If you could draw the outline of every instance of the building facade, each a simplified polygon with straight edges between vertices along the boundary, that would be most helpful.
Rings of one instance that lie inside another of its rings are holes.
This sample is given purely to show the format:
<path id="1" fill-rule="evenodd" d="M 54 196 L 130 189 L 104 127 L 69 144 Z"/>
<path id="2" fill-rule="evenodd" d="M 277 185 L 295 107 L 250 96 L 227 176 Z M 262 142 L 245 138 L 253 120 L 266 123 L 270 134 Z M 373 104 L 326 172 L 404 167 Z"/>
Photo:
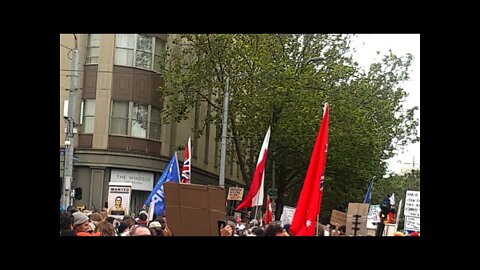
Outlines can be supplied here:
<path id="1" fill-rule="evenodd" d="M 201 136 L 196 135 L 199 127 L 199 122 L 207 116 L 208 104 L 203 103 L 191 112 L 188 119 L 179 123 L 163 124 L 161 120 L 162 105 L 157 88 L 164 83 L 157 64 L 166 47 L 173 46 L 171 41 L 177 36 L 165 34 L 68 34 L 60 34 L 60 182 L 61 190 L 63 183 L 64 155 L 66 123 L 63 114 L 65 103 L 69 96 L 71 65 L 71 49 L 75 47 L 75 35 L 79 52 L 76 109 L 74 120 L 77 125 L 74 141 L 74 156 L 72 189 L 80 187 L 82 191 L 82 198 L 74 201 L 74 205 L 98 210 L 104 207 L 107 200 L 109 182 L 133 182 L 133 189 L 130 207 L 134 213 L 138 213 L 173 154 L 177 151 L 180 168 L 184 157 L 182 150 L 191 136 L 192 140 L 191 183 L 218 185 L 220 154 L 220 143 L 215 140 L 216 129 L 214 125 L 210 125 Z M 232 157 L 228 157 L 225 171 L 225 187 L 239 185 L 244 186 L 238 165 Z"/>

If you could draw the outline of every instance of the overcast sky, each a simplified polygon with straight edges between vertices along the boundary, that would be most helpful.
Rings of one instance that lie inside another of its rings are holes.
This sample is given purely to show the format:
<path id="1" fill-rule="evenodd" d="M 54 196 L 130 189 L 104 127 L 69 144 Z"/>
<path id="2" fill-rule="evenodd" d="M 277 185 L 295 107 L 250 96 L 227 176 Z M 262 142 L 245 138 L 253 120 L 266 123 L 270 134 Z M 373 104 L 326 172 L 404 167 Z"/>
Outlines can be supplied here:
<path id="1" fill-rule="evenodd" d="M 410 70 L 410 79 L 401 84 L 408 95 L 404 103 L 404 108 L 410 108 L 414 106 L 420 107 L 420 34 L 359 34 L 352 39 L 352 45 L 356 50 L 353 56 L 356 61 L 363 67 L 367 69 L 370 64 L 381 60 L 382 56 L 388 53 L 390 48 L 396 56 L 402 56 L 408 53 L 412 54 L 414 58 Z M 420 142 L 407 146 L 394 157 L 387 161 L 389 165 L 388 170 L 398 173 L 405 167 L 410 167 L 413 165 L 405 163 L 412 163 L 415 158 L 415 167 L 418 167 L 420 162 Z M 415 118 L 420 119 L 420 110 L 415 113 Z M 420 128 L 418 127 L 418 134 L 420 134 Z M 378 56 L 376 51 L 381 51 Z"/>

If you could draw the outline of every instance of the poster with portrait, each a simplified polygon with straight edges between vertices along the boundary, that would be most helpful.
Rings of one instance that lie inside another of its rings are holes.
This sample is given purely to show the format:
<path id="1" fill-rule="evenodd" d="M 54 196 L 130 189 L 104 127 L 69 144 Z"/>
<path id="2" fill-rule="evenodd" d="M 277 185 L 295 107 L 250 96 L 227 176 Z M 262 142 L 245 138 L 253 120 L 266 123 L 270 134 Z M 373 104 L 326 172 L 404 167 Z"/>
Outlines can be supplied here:
<path id="1" fill-rule="evenodd" d="M 130 201 L 132 188 L 132 183 L 116 182 L 109 182 L 108 205 L 108 215 L 113 217 L 122 219 L 126 215 L 130 215 L 129 210 Z"/>

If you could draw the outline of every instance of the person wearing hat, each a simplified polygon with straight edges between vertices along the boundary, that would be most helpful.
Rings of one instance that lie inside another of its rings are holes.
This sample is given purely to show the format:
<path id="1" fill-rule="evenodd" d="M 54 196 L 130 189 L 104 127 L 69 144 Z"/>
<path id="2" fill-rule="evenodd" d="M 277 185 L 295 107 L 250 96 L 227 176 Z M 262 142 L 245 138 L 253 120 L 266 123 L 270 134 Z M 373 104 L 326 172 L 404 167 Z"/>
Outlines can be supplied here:
<path id="1" fill-rule="evenodd" d="M 80 212 L 76 212 L 72 214 L 73 218 L 73 224 L 74 230 L 77 236 L 93 236 L 88 232 L 90 229 L 89 222 L 89 218 L 84 213 Z"/>
<path id="2" fill-rule="evenodd" d="M 134 220 L 137 222 L 135 223 L 145 226 L 147 226 L 148 222 L 148 213 L 145 211 L 141 211 L 139 214 L 138 218 Z"/>
<path id="3" fill-rule="evenodd" d="M 158 221 L 154 221 L 149 224 L 149 229 L 153 229 L 156 233 L 156 236 L 164 236 L 164 231 L 163 231 L 161 223 Z"/>

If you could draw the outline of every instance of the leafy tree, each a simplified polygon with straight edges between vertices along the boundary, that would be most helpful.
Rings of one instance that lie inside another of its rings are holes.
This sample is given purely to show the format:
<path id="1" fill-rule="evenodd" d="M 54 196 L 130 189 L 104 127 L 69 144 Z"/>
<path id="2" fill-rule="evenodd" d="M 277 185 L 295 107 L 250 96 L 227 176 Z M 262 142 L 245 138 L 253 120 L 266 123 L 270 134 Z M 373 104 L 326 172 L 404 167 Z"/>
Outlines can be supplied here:
<path id="1" fill-rule="evenodd" d="M 164 121 L 186 119 L 188 112 L 201 102 L 208 103 L 210 114 L 203 120 L 205 128 L 207 122 L 215 125 L 220 132 L 224 91 L 228 76 L 230 93 L 229 112 L 229 135 L 233 142 L 235 158 L 238 162 L 245 184 L 249 187 L 257 156 L 268 126 L 272 127 L 266 176 L 265 188 L 271 185 L 273 159 L 275 163 L 279 208 L 282 203 L 295 205 L 301 190 L 315 140 L 321 121 L 324 101 L 330 103 L 330 114 L 329 149 L 321 217 L 327 219 L 331 209 L 338 209 L 353 201 L 361 201 L 371 176 L 381 177 L 385 172 L 387 159 L 394 156 L 396 146 L 402 146 L 419 139 L 416 133 L 417 121 L 413 118 L 416 108 L 403 109 L 401 102 L 406 96 L 405 91 L 397 85 L 407 78 L 412 55 L 397 57 L 391 53 L 384 56 L 381 62 L 372 64 L 368 71 L 362 71 L 349 54 L 350 35 L 295 34 L 183 34 L 168 48 L 162 72 L 166 84 L 158 90 L 167 101 L 163 111 Z M 308 60 L 320 56 L 323 61 L 313 62 Z M 203 134 L 200 128 L 198 135 Z"/>

